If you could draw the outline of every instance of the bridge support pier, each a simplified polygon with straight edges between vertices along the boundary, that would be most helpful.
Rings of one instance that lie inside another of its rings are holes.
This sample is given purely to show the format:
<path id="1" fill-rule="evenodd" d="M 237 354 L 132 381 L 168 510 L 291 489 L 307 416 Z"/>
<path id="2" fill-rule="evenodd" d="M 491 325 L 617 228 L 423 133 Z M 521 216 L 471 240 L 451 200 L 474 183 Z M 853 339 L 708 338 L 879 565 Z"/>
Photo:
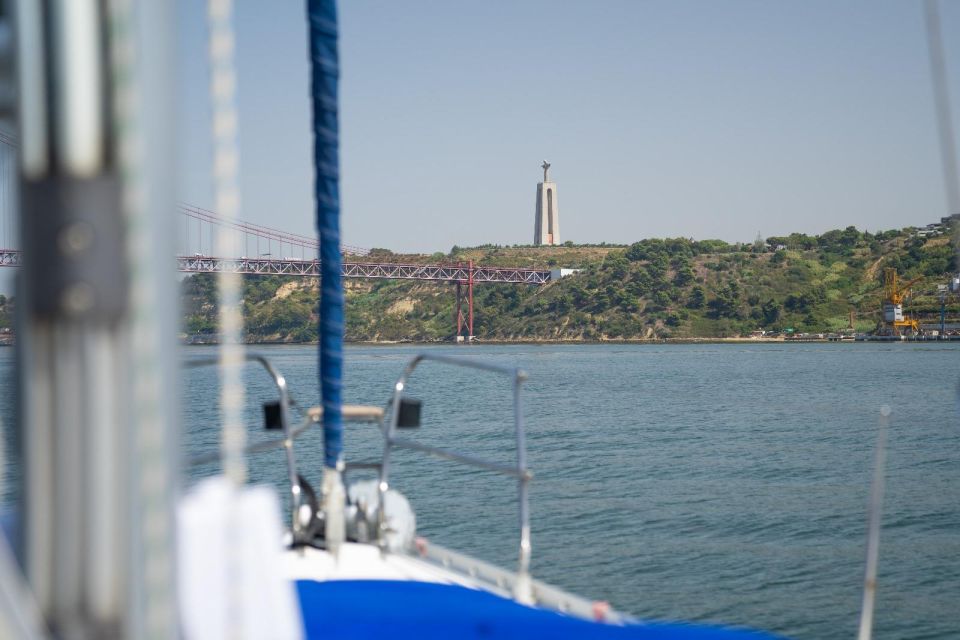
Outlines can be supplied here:
<path id="1" fill-rule="evenodd" d="M 465 342 L 472 342 L 474 335 L 473 328 L 474 324 L 473 320 L 474 316 L 473 309 L 473 294 L 474 274 L 473 261 L 468 261 L 467 280 L 456 280 L 456 304 L 454 321 L 455 327 L 455 342 L 460 343 Z M 464 288 L 466 288 L 467 308 L 467 315 L 465 319 L 463 310 L 464 294 Z M 467 330 L 467 336 L 462 335 L 465 327 Z"/>

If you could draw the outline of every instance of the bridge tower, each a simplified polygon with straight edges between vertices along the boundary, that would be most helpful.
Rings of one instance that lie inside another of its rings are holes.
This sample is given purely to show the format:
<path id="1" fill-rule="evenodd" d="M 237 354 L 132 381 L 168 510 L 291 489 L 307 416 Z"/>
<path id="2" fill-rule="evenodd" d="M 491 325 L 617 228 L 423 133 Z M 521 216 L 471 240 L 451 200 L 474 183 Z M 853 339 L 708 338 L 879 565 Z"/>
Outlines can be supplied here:
<path id="1" fill-rule="evenodd" d="M 474 267 L 472 259 L 467 265 L 466 278 L 456 279 L 456 303 L 454 319 L 455 331 L 455 342 L 472 342 L 474 338 L 473 286 L 474 282 Z M 466 317 L 463 312 L 464 294 L 466 294 L 467 312 Z M 462 273 L 462 265 L 458 263 L 457 271 Z M 462 334 L 466 328 L 467 336 Z"/>
<path id="2" fill-rule="evenodd" d="M 541 166 L 544 172 L 543 181 L 537 184 L 535 223 L 534 246 L 546 245 L 551 246 L 560 245 L 557 189 L 555 182 L 550 182 L 548 173 L 551 164 L 544 160 Z"/>

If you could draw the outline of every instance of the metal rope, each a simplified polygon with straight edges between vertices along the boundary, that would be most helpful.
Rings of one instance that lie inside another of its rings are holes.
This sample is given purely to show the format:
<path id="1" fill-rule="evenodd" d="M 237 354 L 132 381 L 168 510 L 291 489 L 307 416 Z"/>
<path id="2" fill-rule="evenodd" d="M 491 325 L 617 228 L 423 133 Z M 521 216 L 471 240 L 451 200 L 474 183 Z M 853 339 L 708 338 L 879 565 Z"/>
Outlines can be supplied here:
<path id="1" fill-rule="evenodd" d="M 174 638 L 178 630 L 174 592 L 173 525 L 171 518 L 173 476 L 168 456 L 171 433 L 165 408 L 163 355 L 161 351 L 164 337 L 156 311 L 155 268 L 156 237 L 152 230 L 142 161 L 143 145 L 142 126 L 137 115 L 143 111 L 142 98 L 134 80 L 138 63 L 134 37 L 137 30 L 131 0 L 110 0 L 109 12 L 111 80 L 116 136 L 115 140 L 117 161 L 122 180 L 122 205 L 128 233 L 127 256 L 131 272 L 130 348 L 133 380 L 130 413 L 134 416 L 131 449 L 139 469 L 137 480 L 140 526 L 132 528 L 141 538 L 134 544 L 144 559 L 140 567 L 142 578 L 136 609 L 142 608 L 133 628 L 147 638 Z"/>
<path id="2" fill-rule="evenodd" d="M 235 40 L 232 22 L 233 0 L 208 0 L 209 54 L 213 144 L 213 176 L 215 208 L 227 223 L 239 218 L 240 194 L 237 182 L 239 159 L 237 139 L 236 78 L 234 62 Z M 218 276 L 218 292 L 220 343 L 219 354 L 221 386 L 220 402 L 222 415 L 221 456 L 225 477 L 237 492 L 246 482 L 246 464 L 244 453 L 246 442 L 243 414 L 245 393 L 242 378 L 244 360 L 241 276 L 236 273 L 221 272 Z M 238 500 L 234 499 L 228 509 L 226 526 L 227 637 L 241 637 L 243 596 L 241 591 L 242 559 L 242 524 Z M 235 234 L 225 226 L 217 228 L 213 252 L 222 255 L 237 255 L 238 249 Z"/>
<path id="3" fill-rule="evenodd" d="M 213 169 L 214 197 L 220 217 L 229 223 L 239 218 L 240 194 L 237 182 L 239 158 L 237 141 L 236 76 L 234 65 L 235 40 L 232 24 L 232 0 L 210 0 L 208 5 L 209 15 L 209 51 L 214 165 Z M 224 416 L 221 447 L 225 474 L 236 487 L 242 486 L 247 478 L 243 451 L 246 444 L 246 435 L 243 423 L 244 390 L 242 380 L 244 349 L 242 344 L 241 279 L 239 274 L 221 272 L 218 278 L 220 340 L 221 409 Z M 238 255 L 234 234 L 226 227 L 218 227 L 215 239 L 215 254 L 220 255 Z"/>
<path id="4" fill-rule="evenodd" d="M 960 186 L 958 178 L 954 133 L 951 115 L 949 91 L 946 67 L 943 51 L 938 4 L 936 0 L 928 0 L 925 4 L 925 12 L 932 81 L 937 119 L 944 183 L 949 215 L 960 213 Z"/>

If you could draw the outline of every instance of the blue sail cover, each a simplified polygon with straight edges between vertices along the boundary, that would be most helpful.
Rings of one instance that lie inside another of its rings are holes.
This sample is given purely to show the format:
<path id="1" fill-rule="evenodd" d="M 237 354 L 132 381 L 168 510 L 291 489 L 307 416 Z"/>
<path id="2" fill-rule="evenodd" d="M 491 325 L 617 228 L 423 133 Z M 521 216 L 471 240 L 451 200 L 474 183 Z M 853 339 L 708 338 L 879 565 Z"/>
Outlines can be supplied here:
<path id="1" fill-rule="evenodd" d="M 487 592 L 454 585 L 405 581 L 350 580 L 346 581 L 297 581 L 306 635 L 308 639 L 389 640 L 547 639 L 632 640 L 773 640 L 775 636 L 759 632 L 689 624 L 665 623 L 639 623 L 622 626 L 588 621 L 544 609 L 529 607 Z"/>
<path id="2" fill-rule="evenodd" d="M 341 408 L 343 327 L 344 323 L 339 220 L 340 206 L 339 189 L 338 88 L 339 70 L 337 40 L 338 34 L 335 0 L 308 0 L 309 38 L 310 43 L 312 103 L 314 135 L 315 192 L 319 235 L 321 271 L 320 324 L 320 373 L 324 435 L 324 465 L 335 469 L 342 451 L 342 417 Z"/>

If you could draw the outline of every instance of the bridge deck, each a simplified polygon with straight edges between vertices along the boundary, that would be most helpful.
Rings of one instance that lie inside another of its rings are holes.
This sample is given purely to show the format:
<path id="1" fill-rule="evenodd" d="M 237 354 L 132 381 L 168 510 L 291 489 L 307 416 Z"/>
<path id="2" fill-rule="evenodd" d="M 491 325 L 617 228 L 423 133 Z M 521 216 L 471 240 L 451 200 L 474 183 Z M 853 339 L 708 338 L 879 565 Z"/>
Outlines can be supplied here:
<path id="1" fill-rule="evenodd" d="M 199 273 L 214 273 L 224 271 L 244 274 L 285 275 L 308 277 L 319 277 L 320 265 L 318 260 L 263 258 L 223 258 L 195 255 L 196 256 L 177 256 L 177 269 L 182 272 Z M 362 262 L 343 262 L 342 277 L 373 279 L 399 279 L 450 282 L 468 282 L 471 278 L 471 271 L 469 265 L 416 264 Z M 541 285 L 551 281 L 551 270 L 544 270 L 501 267 L 489 267 L 474 265 L 472 269 L 472 279 L 473 283 L 503 283 Z M 0 249 L 0 266 L 15 267 L 21 264 L 20 251 Z"/>

